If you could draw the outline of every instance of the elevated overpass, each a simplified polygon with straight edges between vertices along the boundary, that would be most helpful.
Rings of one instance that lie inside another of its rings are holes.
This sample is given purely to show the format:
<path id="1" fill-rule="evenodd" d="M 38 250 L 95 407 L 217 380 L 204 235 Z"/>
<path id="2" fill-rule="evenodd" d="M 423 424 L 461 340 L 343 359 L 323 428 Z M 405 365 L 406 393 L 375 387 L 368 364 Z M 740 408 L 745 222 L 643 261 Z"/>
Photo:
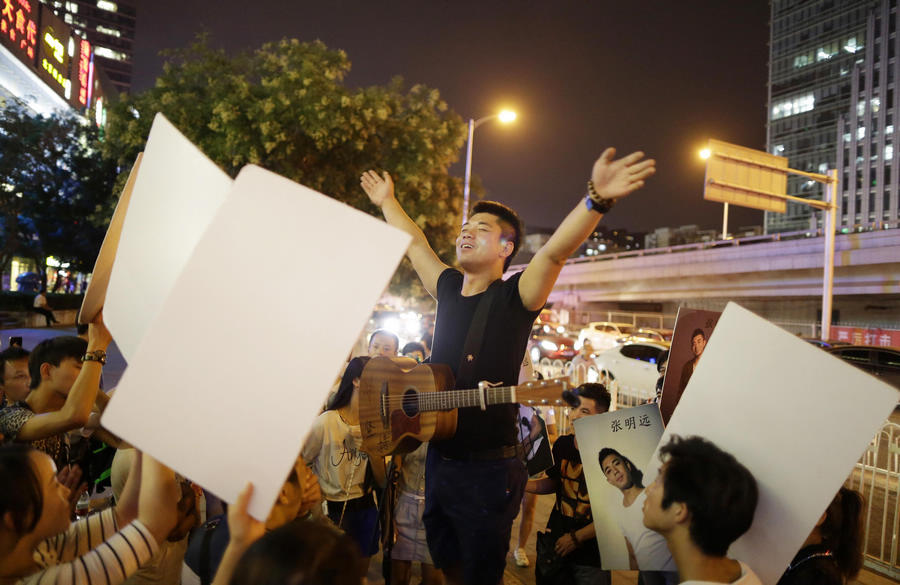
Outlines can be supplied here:
<path id="1" fill-rule="evenodd" d="M 617 253 L 569 260 L 563 269 L 549 300 L 556 305 L 578 310 L 595 303 L 633 302 L 638 301 L 662 303 L 670 310 L 680 304 L 714 307 L 716 303 L 702 300 L 756 299 L 762 301 L 780 299 L 808 299 L 813 305 L 822 292 L 824 240 L 821 234 L 798 232 Z M 841 234 L 836 237 L 834 284 L 835 305 L 841 298 L 854 296 L 867 302 L 879 299 L 900 302 L 900 229 Z M 900 320 L 900 310 L 887 309 L 892 320 Z"/>

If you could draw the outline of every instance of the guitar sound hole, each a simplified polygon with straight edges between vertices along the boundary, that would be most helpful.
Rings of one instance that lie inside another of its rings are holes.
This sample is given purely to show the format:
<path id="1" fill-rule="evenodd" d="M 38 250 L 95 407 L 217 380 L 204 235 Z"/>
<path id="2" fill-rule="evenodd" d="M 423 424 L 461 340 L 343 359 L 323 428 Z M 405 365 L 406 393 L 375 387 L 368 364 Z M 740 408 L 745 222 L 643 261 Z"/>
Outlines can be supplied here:
<path id="1" fill-rule="evenodd" d="M 418 402 L 418 394 L 415 389 L 410 388 L 405 391 L 403 395 L 402 408 L 403 411 L 406 416 L 411 418 L 415 416 L 419 413 Z"/>

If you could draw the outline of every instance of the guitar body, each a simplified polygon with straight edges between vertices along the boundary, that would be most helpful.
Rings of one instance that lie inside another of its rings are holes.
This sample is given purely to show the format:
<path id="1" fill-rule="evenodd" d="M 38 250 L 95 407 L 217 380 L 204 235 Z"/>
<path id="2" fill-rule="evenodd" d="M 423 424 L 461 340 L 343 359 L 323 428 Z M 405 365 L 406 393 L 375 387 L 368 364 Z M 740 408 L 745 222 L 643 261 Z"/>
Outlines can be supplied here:
<path id="1" fill-rule="evenodd" d="M 421 442 L 452 437 L 456 432 L 457 414 L 456 409 L 429 411 L 418 411 L 418 394 L 438 392 L 453 388 L 454 378 L 450 368 L 442 364 L 418 364 L 410 358 L 377 358 L 370 359 L 362 374 L 359 391 L 359 416 L 363 442 L 362 449 L 367 452 L 371 460 L 381 459 L 392 454 L 407 453 L 416 449 Z"/>

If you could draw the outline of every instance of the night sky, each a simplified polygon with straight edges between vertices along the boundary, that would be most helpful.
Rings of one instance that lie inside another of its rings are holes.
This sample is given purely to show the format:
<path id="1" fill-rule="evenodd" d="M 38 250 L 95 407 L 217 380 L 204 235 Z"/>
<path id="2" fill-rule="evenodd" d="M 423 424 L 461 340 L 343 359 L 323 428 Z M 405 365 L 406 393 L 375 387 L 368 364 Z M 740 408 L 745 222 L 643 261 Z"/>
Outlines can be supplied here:
<path id="1" fill-rule="evenodd" d="M 554 227 L 583 194 L 592 163 L 606 145 L 614 146 L 622 153 L 640 149 L 657 160 L 657 173 L 645 188 L 621 203 L 603 220 L 607 226 L 642 231 L 693 223 L 705 227 L 721 228 L 722 205 L 702 200 L 703 165 L 696 155 L 708 136 L 764 150 L 767 89 L 768 2 L 763 1 L 694 0 L 638 2 L 583 1 L 519 2 L 317 0 L 188 1 L 157 0 L 139 3 L 137 24 L 133 92 L 150 87 L 162 68 L 160 49 L 187 46 L 199 30 L 211 32 L 214 44 L 232 52 L 289 36 L 304 41 L 319 39 L 332 49 L 345 49 L 352 63 L 349 85 L 381 84 L 400 74 L 408 82 L 437 88 L 450 107 L 464 118 L 477 118 L 510 106 L 520 118 L 510 127 L 491 121 L 475 131 L 473 172 L 481 177 L 489 197 L 516 207 L 527 225 Z M 729 228 L 762 223 L 762 212 L 731 207 Z M 451 172 L 463 176 L 464 147 Z"/>

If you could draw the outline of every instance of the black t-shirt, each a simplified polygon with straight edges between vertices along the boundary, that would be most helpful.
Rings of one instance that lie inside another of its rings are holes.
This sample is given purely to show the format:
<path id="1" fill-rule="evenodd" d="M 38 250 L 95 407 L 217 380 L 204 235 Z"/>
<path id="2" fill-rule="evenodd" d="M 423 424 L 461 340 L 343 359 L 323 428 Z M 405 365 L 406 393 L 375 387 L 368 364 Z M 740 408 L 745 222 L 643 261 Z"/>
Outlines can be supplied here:
<path id="1" fill-rule="evenodd" d="M 481 350 L 470 379 L 456 379 L 456 389 L 476 388 L 479 381 L 484 380 L 506 386 L 517 384 L 521 364 L 533 323 L 540 311 L 529 311 L 523 306 L 518 289 L 521 272 L 500 283 L 485 326 Z M 437 308 L 433 349 L 430 361 L 448 365 L 456 376 L 467 334 L 477 306 L 484 293 L 468 297 L 462 296 L 463 273 L 450 267 L 440 275 L 437 285 Z M 484 412 L 478 408 L 459 408 L 456 435 L 450 439 L 431 442 L 432 446 L 448 457 L 463 457 L 466 453 L 517 444 L 516 416 L 518 411 L 518 404 L 488 406 Z"/>
<path id="2" fill-rule="evenodd" d="M 547 476 L 558 481 L 555 504 L 548 527 L 562 529 L 553 531 L 555 535 L 579 529 L 591 524 L 593 520 L 585 477 L 580 453 L 576 447 L 574 434 L 560 436 L 553 446 L 553 455 L 554 465 L 546 471 Z M 572 564 L 601 567 L 598 543 L 594 540 L 582 542 L 575 551 L 566 557 Z"/>

